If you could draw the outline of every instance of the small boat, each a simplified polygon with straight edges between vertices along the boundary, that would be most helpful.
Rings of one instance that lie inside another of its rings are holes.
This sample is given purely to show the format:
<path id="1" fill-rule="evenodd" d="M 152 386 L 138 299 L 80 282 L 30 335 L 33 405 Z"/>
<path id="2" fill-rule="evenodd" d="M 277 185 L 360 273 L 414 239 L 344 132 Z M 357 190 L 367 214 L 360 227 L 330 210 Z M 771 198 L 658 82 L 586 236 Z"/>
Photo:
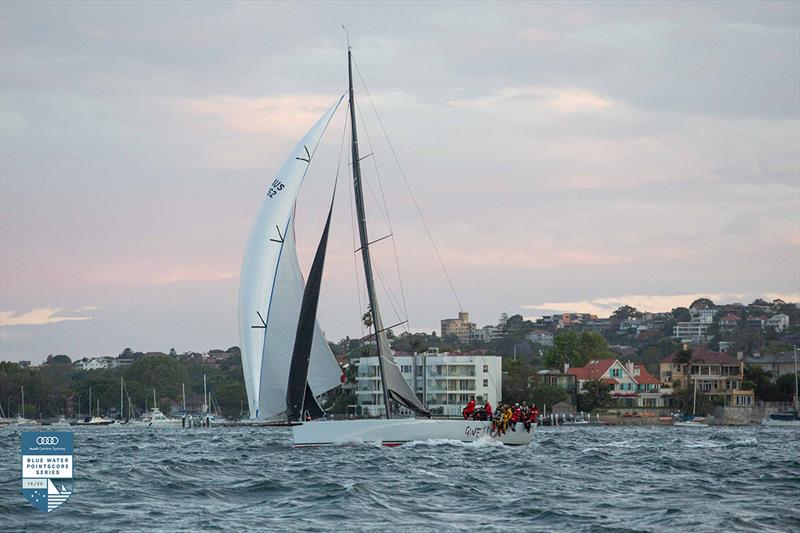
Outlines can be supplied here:
<path id="1" fill-rule="evenodd" d="M 800 427 L 800 416 L 797 411 L 793 412 L 787 412 L 771 413 L 761 421 L 763 425 L 774 426 Z"/>
<path id="2" fill-rule="evenodd" d="M 166 416 L 158 407 L 153 407 L 148 414 L 143 416 L 140 420 L 131 422 L 132 425 L 135 425 L 159 428 L 168 427 L 181 427 L 186 423 L 181 419 L 171 418 Z"/>
<path id="3" fill-rule="evenodd" d="M 105 426 L 110 425 L 116 422 L 112 419 L 108 419 L 100 416 L 94 416 L 90 417 L 87 417 L 79 421 L 71 422 L 70 425 L 83 426 Z"/>
<path id="4" fill-rule="evenodd" d="M 15 426 L 35 426 L 39 425 L 39 422 L 35 420 L 25 418 L 19 414 L 10 425 Z"/>
<path id="5" fill-rule="evenodd" d="M 115 420 L 106 418 L 101 416 L 100 415 L 99 399 L 97 399 L 97 415 L 84 418 L 82 421 L 78 421 L 70 423 L 70 425 L 87 426 L 105 426 L 110 425 L 115 423 Z M 89 393 L 91 394 L 91 388 Z M 90 403 L 91 401 L 91 396 L 90 397 Z"/>

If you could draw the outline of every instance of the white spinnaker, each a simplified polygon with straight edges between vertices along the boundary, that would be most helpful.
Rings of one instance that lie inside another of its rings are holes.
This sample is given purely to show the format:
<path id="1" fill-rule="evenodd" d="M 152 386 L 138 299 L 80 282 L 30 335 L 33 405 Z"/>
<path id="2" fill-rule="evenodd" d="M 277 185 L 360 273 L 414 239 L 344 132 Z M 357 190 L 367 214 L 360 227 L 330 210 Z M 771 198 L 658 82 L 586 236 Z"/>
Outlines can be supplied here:
<path id="1" fill-rule="evenodd" d="M 295 330 L 289 335 L 276 334 L 273 338 L 272 320 L 276 320 L 276 329 L 281 330 L 280 322 L 293 318 L 296 327 L 304 286 L 295 251 L 292 220 L 295 202 L 311 158 L 323 132 L 340 103 L 341 98 L 308 132 L 295 147 L 273 180 L 268 183 L 264 201 L 258 215 L 245 251 L 239 286 L 239 329 L 243 371 L 251 418 L 266 419 L 285 410 L 285 396 L 275 406 L 272 396 L 268 405 L 260 394 L 265 388 L 262 381 L 266 379 L 271 384 L 281 382 L 284 392 L 288 378 L 288 362 L 284 375 L 265 373 L 265 356 L 291 359 Z M 309 384 L 317 395 L 339 385 L 341 372 L 318 327 L 314 338 L 309 371 Z M 276 289 L 280 289 L 280 302 L 276 309 L 274 298 Z M 286 287 L 281 288 L 274 286 L 279 274 Z M 252 328 L 262 325 L 259 313 L 267 323 L 265 327 Z M 295 298 L 297 311 L 290 309 Z M 269 339 L 265 349 L 265 338 Z"/>

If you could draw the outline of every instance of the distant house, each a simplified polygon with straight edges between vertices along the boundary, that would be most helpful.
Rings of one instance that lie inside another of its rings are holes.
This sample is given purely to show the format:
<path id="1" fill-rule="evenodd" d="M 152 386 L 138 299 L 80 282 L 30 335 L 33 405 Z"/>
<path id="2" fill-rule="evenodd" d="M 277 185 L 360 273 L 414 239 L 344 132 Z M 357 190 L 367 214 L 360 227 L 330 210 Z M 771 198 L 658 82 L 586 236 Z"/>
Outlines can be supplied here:
<path id="1" fill-rule="evenodd" d="M 534 378 L 535 384 L 542 384 L 561 387 L 566 392 L 572 405 L 577 405 L 577 380 L 576 375 L 568 371 L 569 367 L 566 364 L 564 371 L 556 369 L 545 369 L 538 371 Z"/>
<path id="2" fill-rule="evenodd" d="M 578 392 L 582 393 L 584 384 L 591 380 L 599 380 L 610 386 L 612 398 L 624 407 L 661 407 L 663 403 L 660 392 L 660 381 L 651 375 L 643 365 L 630 362 L 624 364 L 615 358 L 592 360 L 583 367 L 567 369 L 570 373 L 576 376 L 578 384 Z"/>
<path id="3" fill-rule="evenodd" d="M 780 332 L 789 327 L 790 323 L 790 319 L 788 315 L 779 313 L 774 315 L 766 320 L 763 324 L 766 327 L 771 327 L 775 329 L 775 331 Z"/>
<path id="4" fill-rule="evenodd" d="M 751 366 L 758 367 L 767 372 L 771 373 L 773 381 L 774 380 L 785 374 L 794 374 L 795 370 L 794 353 L 789 351 L 776 354 L 767 355 L 755 354 L 743 358 L 744 363 Z"/>
<path id="5" fill-rule="evenodd" d="M 673 338 L 683 343 L 694 343 L 706 341 L 710 323 L 702 322 L 698 320 L 693 320 L 686 322 L 678 322 L 673 329 Z"/>
<path id="6" fill-rule="evenodd" d="M 719 319 L 719 330 L 722 332 L 730 332 L 735 330 L 738 326 L 741 320 L 741 318 L 736 314 L 732 313 L 728 313 Z"/>
<path id="7" fill-rule="evenodd" d="M 740 387 L 744 379 L 744 363 L 731 355 L 721 352 L 714 352 L 703 347 L 693 350 L 689 364 L 677 364 L 675 360 L 677 354 L 673 354 L 663 359 L 660 364 L 660 378 L 663 383 L 670 383 L 674 386 L 686 389 L 692 389 L 697 381 L 697 387 L 707 395 L 723 399 L 726 405 L 752 405 L 754 397 L 752 391 L 742 391 Z"/>
<path id="8" fill-rule="evenodd" d="M 545 346 L 554 346 L 554 335 L 552 332 L 545 330 L 538 330 L 530 333 L 525 337 L 530 341 L 535 344 L 539 344 Z"/>

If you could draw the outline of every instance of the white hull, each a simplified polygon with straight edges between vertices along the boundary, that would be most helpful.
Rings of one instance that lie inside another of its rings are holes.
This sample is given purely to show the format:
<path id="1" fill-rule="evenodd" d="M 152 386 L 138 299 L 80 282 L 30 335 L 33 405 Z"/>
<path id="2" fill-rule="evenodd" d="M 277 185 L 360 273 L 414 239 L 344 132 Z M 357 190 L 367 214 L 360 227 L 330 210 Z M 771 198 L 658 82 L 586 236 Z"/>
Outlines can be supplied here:
<path id="1" fill-rule="evenodd" d="M 800 420 L 777 420 L 769 418 L 764 418 L 766 419 L 762 419 L 762 425 L 770 426 L 783 427 L 793 427 L 800 428 Z"/>
<path id="2" fill-rule="evenodd" d="M 445 420 L 404 418 L 406 419 L 372 419 L 333 421 L 323 420 L 309 422 L 292 427 L 295 446 L 313 446 L 336 445 L 359 443 L 377 443 L 387 446 L 394 446 L 413 441 L 422 441 L 443 439 L 465 442 L 475 442 L 483 439 L 496 440 L 509 445 L 527 445 L 532 441 L 536 425 L 528 433 L 522 424 L 517 424 L 515 432 L 510 429 L 502 436 L 492 436 L 492 423 L 487 421 Z"/>
<path id="3" fill-rule="evenodd" d="M 687 421 L 685 422 L 676 422 L 672 425 L 675 426 L 680 427 L 701 428 L 708 428 L 709 426 L 708 424 L 697 422 Z"/>

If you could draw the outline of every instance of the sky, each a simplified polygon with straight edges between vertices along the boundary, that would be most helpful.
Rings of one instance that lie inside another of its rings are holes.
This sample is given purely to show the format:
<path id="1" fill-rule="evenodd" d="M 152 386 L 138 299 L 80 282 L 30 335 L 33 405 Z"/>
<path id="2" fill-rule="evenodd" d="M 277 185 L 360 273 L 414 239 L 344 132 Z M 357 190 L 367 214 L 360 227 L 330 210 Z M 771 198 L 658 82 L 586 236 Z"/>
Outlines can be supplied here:
<path id="1" fill-rule="evenodd" d="M 650 311 L 668 310 L 704 295 L 726 303 L 764 297 L 800 301 L 800 2 L 618 3 L 414 3 L 233 3 L 13 2 L 0 2 L 0 360 L 41 360 L 52 352 L 76 356 L 117 354 L 123 349 L 200 351 L 237 345 L 237 289 L 244 247 L 267 186 L 299 138 L 347 88 L 345 26 L 372 104 L 357 77 L 358 107 L 363 117 L 362 141 L 375 155 L 363 161 L 371 236 L 394 235 L 375 247 L 387 325 L 407 318 L 410 331 L 438 331 L 440 319 L 457 315 L 460 305 L 479 325 L 495 323 L 502 312 L 532 317 L 562 311 L 609 313 L 624 302 Z M 330 340 L 362 335 L 363 290 L 355 265 L 348 179 L 339 183 L 318 321 Z M 344 121 L 341 111 L 333 120 L 308 175 L 296 210 L 300 266 L 307 271 L 321 228 L 339 157 Z M 450 289 L 394 159 L 393 147 L 459 298 Z"/>

